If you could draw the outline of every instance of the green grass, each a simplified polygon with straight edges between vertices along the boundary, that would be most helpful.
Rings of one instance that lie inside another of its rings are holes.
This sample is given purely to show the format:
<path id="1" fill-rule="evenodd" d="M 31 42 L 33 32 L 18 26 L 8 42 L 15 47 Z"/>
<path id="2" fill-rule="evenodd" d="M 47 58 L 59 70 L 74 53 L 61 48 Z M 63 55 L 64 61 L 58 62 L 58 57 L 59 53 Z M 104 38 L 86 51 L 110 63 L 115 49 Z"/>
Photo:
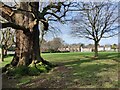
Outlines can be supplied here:
<path id="1" fill-rule="evenodd" d="M 10 63 L 13 57 L 14 56 L 9 56 L 5 58 L 4 57 L 4 62 L 0 62 L 0 68 L 5 66 L 5 65 Z"/>
<path id="2" fill-rule="evenodd" d="M 66 67 L 69 69 L 70 69 L 69 75 L 66 79 L 68 80 L 64 83 L 68 83 L 67 86 L 67 87 L 71 87 L 92 88 L 112 88 L 119 87 L 118 82 L 119 82 L 118 79 L 118 72 L 119 60 L 118 53 L 114 52 L 101 52 L 100 51 L 99 56 L 96 60 L 93 56 L 94 56 L 94 53 L 89 53 L 85 52 L 83 53 L 79 52 L 76 52 L 72 53 L 46 53 L 42 54 L 42 57 L 46 60 L 50 61 L 52 63 L 65 66 Z M 12 56 L 5 58 L 5 60 L 0 66 L 3 66 L 11 61 L 12 57 Z M 24 84 L 29 82 L 31 79 L 29 78 L 23 78 L 18 85 Z M 60 73 L 54 73 L 54 77 L 57 77 L 62 78 L 62 72 Z M 47 76 L 48 78 L 50 77 L 48 76 Z M 38 77 L 41 78 L 43 77 Z M 32 78 L 32 76 L 30 77 Z"/>
<path id="3" fill-rule="evenodd" d="M 50 53 L 42 54 L 42 56 L 43 56 L 45 60 L 49 60 L 51 62 L 56 63 L 60 63 L 58 62 L 62 63 L 67 62 L 78 60 L 80 60 L 81 58 L 85 58 L 87 54 L 87 56 L 91 56 L 94 54 L 92 53 L 82 53 L 78 52 L 74 52 L 72 53 Z"/>
<path id="4" fill-rule="evenodd" d="M 93 87 L 93 88 L 100 87 L 111 88 L 118 87 L 118 64 L 119 60 L 118 53 L 112 52 L 101 52 L 99 53 L 99 57 L 96 59 L 93 58 L 94 54 L 95 53 L 83 53 L 77 52 L 79 53 L 60 53 L 44 54 L 42 55 L 45 59 L 50 61 L 54 63 L 61 64 L 61 63 L 67 67 L 70 68 L 72 68 L 71 73 L 69 75 L 70 79 L 68 81 L 73 83 L 77 82 L 80 83 L 76 86 L 76 84 L 74 84 L 71 86 L 70 87 L 84 87 L 88 88 Z"/>

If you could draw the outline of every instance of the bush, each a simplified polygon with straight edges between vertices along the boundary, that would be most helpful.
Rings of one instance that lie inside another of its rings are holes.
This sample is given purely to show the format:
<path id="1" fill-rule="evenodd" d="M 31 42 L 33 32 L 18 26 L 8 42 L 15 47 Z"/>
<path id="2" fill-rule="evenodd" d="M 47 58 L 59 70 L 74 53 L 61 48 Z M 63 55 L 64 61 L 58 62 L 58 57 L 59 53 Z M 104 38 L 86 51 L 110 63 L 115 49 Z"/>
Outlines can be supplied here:
<path id="1" fill-rule="evenodd" d="M 59 51 L 62 53 L 66 53 L 71 51 Z"/>
<path id="2" fill-rule="evenodd" d="M 47 52 L 54 53 L 56 51 L 53 49 L 48 49 Z"/>
<path id="3" fill-rule="evenodd" d="M 48 49 L 48 50 L 41 53 L 66 53 L 71 51 L 61 51 L 57 50 L 57 51 L 53 49 Z"/>

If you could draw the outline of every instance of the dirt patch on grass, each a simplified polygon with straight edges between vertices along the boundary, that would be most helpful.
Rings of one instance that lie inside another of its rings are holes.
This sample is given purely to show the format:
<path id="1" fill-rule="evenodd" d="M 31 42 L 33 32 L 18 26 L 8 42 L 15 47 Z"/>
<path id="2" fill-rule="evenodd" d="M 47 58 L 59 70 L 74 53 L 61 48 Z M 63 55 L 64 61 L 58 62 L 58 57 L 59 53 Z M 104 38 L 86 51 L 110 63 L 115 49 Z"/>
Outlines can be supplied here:
<path id="1" fill-rule="evenodd" d="M 13 77 L 8 76 L 4 74 L 2 76 L 2 88 L 16 88 L 15 85 L 16 87 L 18 82 L 19 84 L 18 80 Z"/>
<path id="2" fill-rule="evenodd" d="M 24 83 L 20 85 L 19 83 L 20 78 L 18 79 L 11 77 L 6 76 L 8 75 L 3 75 L 3 79 L 2 84 L 3 82 L 2 87 L 5 88 L 20 88 L 18 87 L 23 88 L 65 88 L 69 85 L 67 84 L 71 84 L 69 83 L 70 73 L 70 69 L 67 67 L 60 65 L 60 66 L 53 68 L 50 72 L 46 73 L 42 73 L 41 75 L 37 76 L 30 76 L 31 79 L 30 82 L 24 84 Z"/>
<path id="3" fill-rule="evenodd" d="M 67 67 L 63 66 L 59 66 L 57 67 L 56 67 L 48 73 L 44 74 L 39 75 L 41 76 L 35 77 L 37 78 L 33 80 L 27 84 L 19 86 L 22 88 L 65 88 L 66 87 L 68 82 L 69 82 L 67 78 L 68 77 L 69 77 L 70 68 L 69 70 Z"/>

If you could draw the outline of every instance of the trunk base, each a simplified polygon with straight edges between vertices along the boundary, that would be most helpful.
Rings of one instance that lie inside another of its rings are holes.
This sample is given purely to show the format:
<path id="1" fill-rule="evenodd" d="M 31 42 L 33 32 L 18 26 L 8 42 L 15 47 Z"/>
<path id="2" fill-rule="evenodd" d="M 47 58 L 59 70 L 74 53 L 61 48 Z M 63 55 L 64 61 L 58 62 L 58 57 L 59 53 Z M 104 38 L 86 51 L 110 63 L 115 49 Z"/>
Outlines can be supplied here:
<path id="1" fill-rule="evenodd" d="M 10 72 L 9 71 L 14 68 L 25 67 L 34 67 L 38 70 L 37 71 L 41 73 L 41 69 L 40 71 L 38 67 L 40 67 L 37 65 L 41 65 L 45 66 L 47 70 L 49 70 L 54 67 L 57 66 L 45 60 L 41 57 L 41 61 L 34 62 L 36 61 L 33 60 L 29 65 L 25 66 L 27 65 L 24 65 L 20 66 L 22 65 L 18 66 L 19 59 L 17 58 L 19 57 L 14 57 L 11 63 L 6 65 L 6 66 L 2 68 L 2 73 L 5 73 L 6 71 Z M 15 60 L 15 58 L 16 58 L 16 59 Z M 47 65 L 48 66 L 46 66 L 46 65 Z M 23 71 L 24 71 L 24 70 L 23 69 Z"/>

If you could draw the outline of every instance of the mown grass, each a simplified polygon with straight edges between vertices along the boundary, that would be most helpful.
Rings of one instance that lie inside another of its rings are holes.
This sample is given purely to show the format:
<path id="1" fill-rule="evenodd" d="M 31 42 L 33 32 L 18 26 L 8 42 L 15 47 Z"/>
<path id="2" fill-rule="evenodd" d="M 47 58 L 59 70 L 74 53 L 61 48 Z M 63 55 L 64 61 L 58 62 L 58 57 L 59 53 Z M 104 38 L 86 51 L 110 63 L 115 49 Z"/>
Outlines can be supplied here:
<path id="1" fill-rule="evenodd" d="M 4 62 L 0 62 L 0 68 L 5 66 L 5 65 L 10 63 L 13 57 L 14 56 L 6 56 L 8 57 L 4 58 Z"/>
<path id="2" fill-rule="evenodd" d="M 94 53 L 84 52 L 86 53 L 77 52 L 73 52 L 75 53 L 46 53 L 42 54 L 42 57 L 47 60 L 51 62 L 52 63 L 65 66 L 71 70 L 69 74 L 69 77 L 67 77 L 67 87 L 71 87 L 73 88 L 75 87 L 80 88 L 78 87 L 85 88 L 116 88 L 120 86 L 118 84 L 119 80 L 118 82 L 119 63 L 119 56 L 117 52 L 100 52 L 98 58 L 94 58 Z M 24 84 L 29 82 L 33 76 L 29 77 L 28 79 L 28 77 L 21 79 L 21 81 L 17 84 L 19 85 Z M 3 66 L 11 61 L 12 57 L 11 56 L 6 58 L 5 57 L 5 62 L 3 62 L 0 66 L 2 65 Z M 59 77 L 61 77 L 60 75 Z"/>
<path id="3" fill-rule="evenodd" d="M 94 56 L 94 53 L 81 53 L 77 52 L 79 53 L 63 53 L 43 54 L 43 56 L 45 59 L 50 61 L 54 63 L 61 64 L 62 64 L 68 67 L 68 68 L 72 68 L 71 73 L 69 75 L 69 82 L 72 82 L 73 84 L 67 87 L 81 87 L 91 88 L 91 87 L 95 88 L 99 87 L 103 88 L 112 88 L 119 87 L 118 82 L 118 64 L 119 60 L 118 53 L 112 52 L 101 52 L 99 53 L 99 57 L 95 59 L 93 56 Z"/>

